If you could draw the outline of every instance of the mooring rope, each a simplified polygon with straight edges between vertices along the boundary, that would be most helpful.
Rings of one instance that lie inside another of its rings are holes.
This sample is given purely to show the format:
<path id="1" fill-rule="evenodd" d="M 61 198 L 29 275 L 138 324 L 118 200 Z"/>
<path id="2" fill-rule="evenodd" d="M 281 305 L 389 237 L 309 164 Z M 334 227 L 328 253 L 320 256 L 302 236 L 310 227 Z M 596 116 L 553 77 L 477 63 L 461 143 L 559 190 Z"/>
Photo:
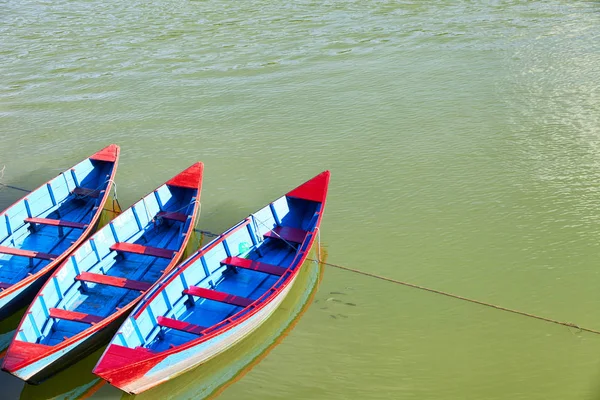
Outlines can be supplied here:
<path id="1" fill-rule="evenodd" d="M 508 308 L 477 300 L 468 298 L 454 294 L 402 281 L 376 274 L 348 267 L 336 264 L 321 261 L 320 249 L 321 245 L 320 236 L 320 230 L 317 231 L 318 237 L 318 259 L 307 258 L 307 260 L 320 263 L 320 264 L 346 271 L 373 278 L 429 292 L 468 302 L 531 318 L 587 332 L 600 335 L 600 331 L 580 326 L 570 322 L 564 322 L 545 317 L 532 314 L 521 311 Z M 221 236 L 212 232 L 195 229 L 195 231 L 208 236 L 215 237 Z"/>
<path id="2" fill-rule="evenodd" d="M 433 293 L 442 295 L 464 301 L 516 314 L 571 328 L 574 328 L 583 331 L 596 334 L 600 334 L 600 331 L 580 326 L 573 323 L 560 321 L 520 311 L 472 299 L 446 292 L 402 281 L 379 275 L 339 265 L 326 262 L 322 262 L 322 264 L 332 267 L 381 280 Z M 312 261 L 319 262 L 318 260 L 308 259 Z"/>
<path id="3" fill-rule="evenodd" d="M 5 164 L 0 171 L 0 187 L 4 187 L 12 189 L 29 193 L 31 191 L 26 189 L 10 185 L 3 183 L 2 180 L 4 177 L 4 175 L 6 168 Z"/>

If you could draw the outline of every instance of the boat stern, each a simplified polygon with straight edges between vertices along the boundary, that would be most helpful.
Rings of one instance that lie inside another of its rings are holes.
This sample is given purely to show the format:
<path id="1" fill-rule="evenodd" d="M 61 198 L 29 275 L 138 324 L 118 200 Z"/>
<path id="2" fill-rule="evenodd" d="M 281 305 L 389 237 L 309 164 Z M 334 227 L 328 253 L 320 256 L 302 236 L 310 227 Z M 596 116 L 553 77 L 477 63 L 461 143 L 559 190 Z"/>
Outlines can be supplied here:
<path id="1" fill-rule="evenodd" d="M 50 359 L 53 352 L 52 346 L 28 342 L 17 340 L 13 340 L 4 357 L 1 369 L 25 381 L 28 381 L 51 363 L 53 360 Z"/>
<path id="2" fill-rule="evenodd" d="M 144 378 L 148 371 L 149 371 L 164 358 L 149 350 L 141 347 L 134 348 L 134 349 L 112 343 L 107 348 L 95 367 L 92 372 L 112 385 L 131 394 L 135 391 L 136 383 Z"/>

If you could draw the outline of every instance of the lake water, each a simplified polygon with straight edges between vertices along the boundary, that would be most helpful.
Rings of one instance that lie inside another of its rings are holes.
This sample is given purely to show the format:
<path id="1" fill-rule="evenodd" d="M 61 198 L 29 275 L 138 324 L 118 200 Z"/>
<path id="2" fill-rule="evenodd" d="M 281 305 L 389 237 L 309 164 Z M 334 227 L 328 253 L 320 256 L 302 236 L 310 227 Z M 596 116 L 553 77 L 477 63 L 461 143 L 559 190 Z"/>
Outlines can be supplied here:
<path id="1" fill-rule="evenodd" d="M 262 0 L 238 2 L 165 0 L 92 2 L 81 0 L 6 0 L 0 3 L 0 167 L 5 166 L 2 182 L 31 189 L 105 145 L 117 142 L 123 150 L 117 178 L 119 202 L 125 207 L 198 159 L 206 163 L 200 229 L 220 232 L 293 187 L 325 169 L 332 170 L 330 192 L 322 227 L 322 241 L 331 262 L 600 330 L 600 1 L 432 1 L 301 0 L 287 3 Z M 562 399 L 600 399 L 600 337 L 326 267 L 323 278 L 311 304 L 284 339 L 240 378 L 220 391 L 219 399 Z M 32 391 L 4 375 L 0 379 L 10 398 L 27 398 Z M 3 207 L 23 194 L 6 187 L 0 191 Z M 93 397 L 118 399 L 121 393 L 105 385 Z M 48 398 L 61 390 L 48 388 Z"/>

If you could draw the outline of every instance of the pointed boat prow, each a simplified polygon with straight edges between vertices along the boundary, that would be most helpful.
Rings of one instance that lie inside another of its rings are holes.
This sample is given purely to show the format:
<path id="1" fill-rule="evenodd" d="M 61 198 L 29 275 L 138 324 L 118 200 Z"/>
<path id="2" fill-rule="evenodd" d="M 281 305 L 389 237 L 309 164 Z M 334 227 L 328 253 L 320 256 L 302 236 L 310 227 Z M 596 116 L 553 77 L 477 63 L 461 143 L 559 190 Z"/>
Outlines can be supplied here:
<path id="1" fill-rule="evenodd" d="M 112 144 L 90 156 L 90 159 L 100 161 L 112 162 L 116 162 L 119 156 L 120 150 L 119 146 L 115 144 Z"/>
<path id="2" fill-rule="evenodd" d="M 202 182 L 204 166 L 202 162 L 197 162 L 168 181 L 166 183 L 167 185 L 201 190 L 201 186 Z"/>
<path id="3" fill-rule="evenodd" d="M 326 199 L 330 177 L 330 171 L 326 170 L 318 175 L 311 179 L 289 192 L 285 196 L 323 203 Z"/>

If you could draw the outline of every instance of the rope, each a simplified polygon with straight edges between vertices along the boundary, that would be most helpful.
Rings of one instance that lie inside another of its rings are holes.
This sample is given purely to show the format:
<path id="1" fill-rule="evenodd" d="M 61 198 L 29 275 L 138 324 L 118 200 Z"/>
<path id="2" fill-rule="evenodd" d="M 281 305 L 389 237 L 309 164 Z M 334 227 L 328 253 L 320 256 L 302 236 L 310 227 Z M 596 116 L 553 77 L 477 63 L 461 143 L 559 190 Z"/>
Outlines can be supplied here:
<path id="1" fill-rule="evenodd" d="M 22 191 L 24 192 L 29 193 L 32 191 L 26 189 L 14 186 L 5 184 L 1 182 L 0 181 L 0 186 L 16 190 Z"/>
<path id="2" fill-rule="evenodd" d="M 295 251 L 297 250 L 297 247 L 296 247 L 282 237 L 276 232 L 272 229 L 274 228 L 269 228 L 265 223 L 261 221 L 253 215 L 252 214 L 253 219 L 258 222 L 270 231 L 275 235 L 281 240 L 284 242 Z M 258 232 L 258 229 L 255 228 L 257 232 Z"/>
<path id="3" fill-rule="evenodd" d="M 1 182 L 4 177 L 6 167 L 4 164 L 2 168 L 0 171 L 0 186 L 17 190 L 22 191 L 28 193 L 32 192 L 31 191 L 26 189 L 10 185 Z"/>
<path id="4" fill-rule="evenodd" d="M 316 227 L 317 237 L 317 253 L 318 261 L 319 263 L 323 263 L 321 255 L 321 240 L 319 227 Z"/>
<path id="5" fill-rule="evenodd" d="M 322 264 L 343 270 L 366 276 L 417 289 L 446 296 L 457 299 L 492 308 L 532 318 L 559 325 L 577 329 L 583 331 L 600 335 L 600 331 L 579 326 L 573 323 L 568 322 L 564 322 L 516 310 L 464 297 L 450 293 L 441 291 L 410 283 L 397 280 L 383 276 L 355 269 L 335 264 L 324 262 Z M 309 260 L 318 262 L 318 260 L 310 259 Z"/>
<path id="6" fill-rule="evenodd" d="M 209 231 L 206 231 L 198 229 L 194 229 L 194 233 L 195 232 L 211 237 L 218 237 L 221 235 L 213 233 Z"/>

